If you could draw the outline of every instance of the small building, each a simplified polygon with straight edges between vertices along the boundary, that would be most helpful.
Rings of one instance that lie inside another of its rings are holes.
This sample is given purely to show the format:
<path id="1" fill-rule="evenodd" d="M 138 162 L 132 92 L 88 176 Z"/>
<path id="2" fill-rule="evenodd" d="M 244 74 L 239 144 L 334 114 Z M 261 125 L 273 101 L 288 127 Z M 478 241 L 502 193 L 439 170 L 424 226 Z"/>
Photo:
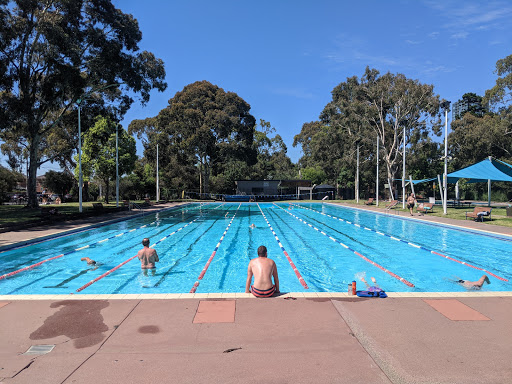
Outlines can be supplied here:
<path id="1" fill-rule="evenodd" d="M 237 189 L 236 194 L 239 195 L 278 195 L 278 187 L 280 180 L 237 180 L 235 182 Z"/>
<path id="2" fill-rule="evenodd" d="M 314 195 L 317 200 L 321 200 L 325 198 L 327 195 L 328 199 L 334 199 L 335 197 L 336 189 L 334 186 L 326 184 L 320 184 L 322 185 L 315 186 L 313 190 Z"/>
<path id="3" fill-rule="evenodd" d="M 311 181 L 307 180 L 235 180 L 236 188 L 236 195 L 269 196 L 269 197 L 276 196 L 282 197 L 289 196 L 289 198 L 295 198 L 298 193 L 298 187 L 311 187 Z"/>

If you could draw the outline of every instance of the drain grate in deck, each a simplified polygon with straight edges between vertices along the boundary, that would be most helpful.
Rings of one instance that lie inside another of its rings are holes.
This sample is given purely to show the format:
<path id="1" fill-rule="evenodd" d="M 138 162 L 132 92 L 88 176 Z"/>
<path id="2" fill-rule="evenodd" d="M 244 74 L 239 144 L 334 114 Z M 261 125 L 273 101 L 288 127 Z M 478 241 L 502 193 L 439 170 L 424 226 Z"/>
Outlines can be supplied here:
<path id="1" fill-rule="evenodd" d="M 55 345 L 33 345 L 23 354 L 26 355 L 40 355 L 45 354 L 50 352 L 54 349 Z"/>

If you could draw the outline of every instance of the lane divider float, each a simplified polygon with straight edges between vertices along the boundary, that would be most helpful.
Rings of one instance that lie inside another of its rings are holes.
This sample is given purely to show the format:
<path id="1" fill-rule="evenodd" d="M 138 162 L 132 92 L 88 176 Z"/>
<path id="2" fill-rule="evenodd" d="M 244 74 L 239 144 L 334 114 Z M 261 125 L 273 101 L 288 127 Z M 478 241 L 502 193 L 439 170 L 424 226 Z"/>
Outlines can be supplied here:
<path id="1" fill-rule="evenodd" d="M 358 252 L 351 248 L 345 244 L 317 228 L 300 218 L 274 203 L 276 206 L 296 219 L 325 236 L 344 247 L 344 248 L 349 250 L 366 261 L 385 272 L 391 276 L 405 284 L 410 287 L 414 287 L 414 284 L 392 272 L 370 259 Z"/>
<path id="2" fill-rule="evenodd" d="M 225 236 L 230 228 L 233 221 L 236 216 L 239 209 L 241 205 L 241 203 L 240 203 L 236 211 L 232 217 L 229 223 L 221 237 L 215 248 L 205 265 L 202 271 L 198 277 L 198 279 L 194 284 L 190 290 L 190 293 L 195 293 L 200 283 L 200 280 L 202 280 L 212 261 L 216 254 L 216 253 L 225 237 Z"/>
<path id="3" fill-rule="evenodd" d="M 54 260 L 74 253 L 88 248 L 95 245 L 102 243 L 114 238 L 119 237 L 127 233 L 133 232 L 139 229 L 155 224 L 156 220 L 151 223 L 143 225 L 137 228 L 132 229 L 109 237 L 99 241 L 83 246 L 67 252 L 44 260 L 39 262 L 20 269 L 14 271 L 0 276 L 0 280 L 13 276 L 21 272 L 32 269 L 52 260 Z"/>
<path id="4" fill-rule="evenodd" d="M 485 272 L 490 275 L 500 280 L 508 282 L 509 280 L 505 278 L 499 276 L 483 268 L 478 267 L 471 264 L 454 258 L 440 253 L 422 246 L 413 243 L 403 239 L 397 238 L 393 236 L 374 229 L 359 224 L 353 223 L 347 220 L 318 211 L 313 209 L 296 204 L 293 205 L 303 209 L 309 210 L 342 222 L 367 230 L 389 238 L 393 240 L 401 242 L 413 247 L 417 248 L 442 257 L 451 261 Z"/>
<path id="5" fill-rule="evenodd" d="M 76 292 L 80 292 L 94 283 L 107 276 L 127 263 L 137 257 L 137 255 L 135 255 L 110 270 L 106 272 L 100 276 L 92 280 L 76 290 Z M 182 230 L 193 223 L 193 222 L 197 221 L 200 217 L 197 217 L 197 218 L 186 224 L 170 234 L 159 240 L 148 248 L 152 248 L 158 244 L 166 239 Z"/>
<path id="6" fill-rule="evenodd" d="M 258 203 L 257 204 L 258 208 L 259 208 L 262 215 L 270 229 L 276 240 L 278 244 L 288 261 L 293 270 L 302 286 L 306 289 L 310 289 L 300 273 L 280 241 L 277 235 L 269 222 L 266 217 Z"/>

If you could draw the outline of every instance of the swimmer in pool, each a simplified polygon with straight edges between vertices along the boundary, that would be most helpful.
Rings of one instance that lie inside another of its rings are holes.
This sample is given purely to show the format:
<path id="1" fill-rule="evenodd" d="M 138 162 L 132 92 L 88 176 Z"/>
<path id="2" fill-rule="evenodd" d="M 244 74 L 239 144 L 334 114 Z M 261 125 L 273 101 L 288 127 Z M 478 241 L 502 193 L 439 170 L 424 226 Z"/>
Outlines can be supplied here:
<path id="1" fill-rule="evenodd" d="M 462 280 L 460 279 L 456 282 L 462 285 L 467 289 L 481 289 L 481 288 L 485 281 L 488 284 L 490 284 L 490 281 L 487 275 L 483 275 L 478 281 L 472 281 Z"/>
<path id="2" fill-rule="evenodd" d="M 86 261 L 88 265 L 96 265 L 96 261 L 93 260 L 88 257 L 84 257 L 80 259 L 82 260 L 80 261 Z"/>
<path id="3" fill-rule="evenodd" d="M 264 246 L 260 246 L 257 251 L 258 257 L 249 262 L 245 293 L 251 293 L 257 297 L 270 297 L 275 293 L 279 293 L 279 281 L 276 263 L 271 259 L 267 258 L 267 248 Z M 251 287 L 251 282 L 254 275 L 254 285 Z M 271 282 L 273 277 L 274 283 Z"/>
<path id="4" fill-rule="evenodd" d="M 255 224 L 253 223 L 248 227 L 252 228 L 256 228 Z"/>
<path id="5" fill-rule="evenodd" d="M 155 275 L 156 269 L 155 262 L 159 262 L 159 258 L 155 249 L 149 248 L 150 241 L 149 238 L 144 238 L 142 242 L 143 249 L 139 250 L 137 256 L 141 263 L 141 269 L 143 270 L 144 276 L 148 274 L 147 270 L 151 270 L 152 275 Z"/>
<path id="6" fill-rule="evenodd" d="M 360 279 L 365 285 L 367 290 L 371 292 L 374 291 L 382 291 L 382 288 L 379 286 L 374 277 L 371 277 L 371 280 L 373 284 L 373 286 L 370 286 L 370 285 L 366 280 L 364 275 L 360 277 Z"/>

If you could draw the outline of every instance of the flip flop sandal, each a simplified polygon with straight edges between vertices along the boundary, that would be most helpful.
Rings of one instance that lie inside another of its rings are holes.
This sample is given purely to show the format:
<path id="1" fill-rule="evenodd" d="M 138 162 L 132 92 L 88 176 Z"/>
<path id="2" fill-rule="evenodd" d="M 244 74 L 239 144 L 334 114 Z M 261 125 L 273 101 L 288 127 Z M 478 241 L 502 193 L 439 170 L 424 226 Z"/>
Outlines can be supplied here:
<path id="1" fill-rule="evenodd" d="M 293 297 L 286 297 L 283 299 L 288 300 L 297 300 L 297 298 Z"/>

